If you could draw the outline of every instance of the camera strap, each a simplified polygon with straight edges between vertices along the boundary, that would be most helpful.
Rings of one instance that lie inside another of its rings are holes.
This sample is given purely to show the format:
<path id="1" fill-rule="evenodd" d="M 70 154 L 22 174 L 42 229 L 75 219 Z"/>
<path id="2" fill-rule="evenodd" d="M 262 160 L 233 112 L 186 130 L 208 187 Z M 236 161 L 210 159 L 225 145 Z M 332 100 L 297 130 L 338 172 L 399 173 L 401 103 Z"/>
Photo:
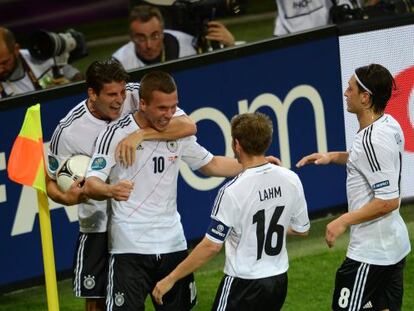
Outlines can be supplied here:
<path id="1" fill-rule="evenodd" d="M 36 91 L 37 90 L 41 90 L 42 88 L 40 84 L 39 85 L 39 81 L 36 77 L 34 73 L 30 67 L 27 63 L 25 59 L 20 54 L 20 56 L 24 70 L 28 75 Z"/>

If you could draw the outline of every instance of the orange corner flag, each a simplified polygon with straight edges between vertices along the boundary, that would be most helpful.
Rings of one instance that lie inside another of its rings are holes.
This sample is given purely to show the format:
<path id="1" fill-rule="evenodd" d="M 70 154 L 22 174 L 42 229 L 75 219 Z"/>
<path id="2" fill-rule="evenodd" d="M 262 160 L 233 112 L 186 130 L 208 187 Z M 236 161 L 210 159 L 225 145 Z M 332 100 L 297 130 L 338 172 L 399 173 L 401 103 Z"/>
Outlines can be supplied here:
<path id="1" fill-rule="evenodd" d="M 40 113 L 40 104 L 37 104 L 27 109 L 24 121 L 20 132 L 14 143 L 9 157 L 7 169 L 9 178 L 14 181 L 21 184 L 33 187 L 46 193 L 45 176 L 45 169 L 43 147 L 43 140 Z"/>

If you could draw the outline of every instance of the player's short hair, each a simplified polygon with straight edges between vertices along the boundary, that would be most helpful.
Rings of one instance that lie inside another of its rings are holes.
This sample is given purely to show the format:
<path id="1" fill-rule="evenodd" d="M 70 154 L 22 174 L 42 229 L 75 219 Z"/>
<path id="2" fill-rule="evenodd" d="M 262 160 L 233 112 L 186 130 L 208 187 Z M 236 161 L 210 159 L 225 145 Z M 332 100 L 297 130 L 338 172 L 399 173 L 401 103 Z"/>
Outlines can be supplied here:
<path id="1" fill-rule="evenodd" d="M 15 47 L 16 41 L 14 34 L 8 29 L 0 26 L 0 41 L 3 41 L 5 44 L 7 48 L 10 53 L 13 52 Z"/>
<path id="2" fill-rule="evenodd" d="M 155 17 L 155 18 L 159 20 L 162 28 L 164 28 L 164 21 L 162 15 L 160 11 L 157 7 L 149 5 L 138 5 L 134 7 L 133 7 L 131 11 L 130 12 L 128 21 L 130 25 L 133 21 L 137 21 L 145 23 Z"/>
<path id="3" fill-rule="evenodd" d="M 375 113 L 381 113 L 384 111 L 389 100 L 391 98 L 392 92 L 396 88 L 395 81 L 391 73 L 386 68 L 381 65 L 377 64 L 370 64 L 370 65 L 357 68 L 355 72 L 361 82 L 372 94 L 370 94 L 372 99 L 372 107 Z M 358 88 L 360 92 L 368 91 L 364 87 L 360 85 L 357 80 Z"/>
<path id="4" fill-rule="evenodd" d="M 177 89 L 175 82 L 172 76 L 166 72 L 160 71 L 153 71 L 144 75 L 142 79 L 141 78 L 139 93 L 140 98 L 148 103 L 150 103 L 152 99 L 152 95 L 153 91 L 159 91 L 163 93 L 170 94 L 176 91 Z"/>
<path id="5" fill-rule="evenodd" d="M 231 133 L 233 140 L 237 139 L 246 154 L 253 155 L 262 155 L 267 151 L 272 141 L 273 127 L 272 122 L 268 116 L 262 113 L 246 113 L 234 116 L 231 121 Z"/>
<path id="6" fill-rule="evenodd" d="M 104 85 L 105 84 L 115 82 L 126 82 L 129 78 L 129 76 L 119 61 L 113 58 L 101 61 L 94 61 L 88 68 L 86 72 L 86 83 L 88 88 L 92 88 L 98 96 Z"/>

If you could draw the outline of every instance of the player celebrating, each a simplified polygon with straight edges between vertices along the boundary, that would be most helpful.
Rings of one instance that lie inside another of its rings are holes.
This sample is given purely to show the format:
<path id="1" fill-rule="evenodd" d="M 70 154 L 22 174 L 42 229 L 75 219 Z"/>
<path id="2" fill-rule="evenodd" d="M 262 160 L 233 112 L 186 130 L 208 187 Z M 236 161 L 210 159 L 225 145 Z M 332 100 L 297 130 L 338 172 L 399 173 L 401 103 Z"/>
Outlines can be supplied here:
<path id="1" fill-rule="evenodd" d="M 205 237 L 185 260 L 181 263 L 167 276 L 157 284 L 153 291 L 153 297 L 160 304 L 164 303 L 163 297 L 176 282 L 197 269 L 215 256 L 221 250 L 224 240 L 226 250 L 225 275 L 217 292 L 212 310 L 280 310 L 284 302 L 287 291 L 287 281 L 288 259 L 286 247 L 286 234 L 306 235 L 310 226 L 302 184 L 296 174 L 289 170 L 268 163 L 264 155 L 270 145 L 272 138 L 272 124 L 267 115 L 246 113 L 234 117 L 231 123 L 232 145 L 236 157 L 243 167 L 243 171 L 236 177 L 221 188 L 216 198 L 211 215 L 211 223 Z"/>
<path id="2" fill-rule="evenodd" d="M 49 147 L 48 162 L 48 172 L 50 176 L 47 183 L 48 195 L 55 201 L 65 205 L 71 205 L 79 203 L 78 210 L 80 232 L 77 245 L 76 256 L 74 260 L 74 270 L 73 283 L 75 296 L 86 298 L 86 310 L 104 310 L 107 281 L 108 254 L 107 241 L 107 201 L 85 201 L 84 188 L 79 187 L 80 181 L 75 182 L 67 192 L 61 192 L 56 183 L 56 170 L 65 160 L 74 155 L 81 154 L 92 156 L 95 141 L 100 131 L 106 127 L 110 121 L 114 120 L 125 114 L 137 109 L 139 83 L 126 83 L 128 75 L 118 61 L 114 60 L 106 61 L 95 61 L 87 68 L 86 77 L 88 98 L 77 105 L 60 122 L 55 130 Z M 174 125 L 163 133 L 155 131 L 146 130 L 133 133 L 125 145 L 121 144 L 119 152 L 123 157 L 131 153 L 128 149 L 128 143 L 135 152 L 136 147 L 132 142 L 137 139 L 170 139 L 193 134 L 195 127 L 186 125 L 189 118 L 184 116 L 173 119 L 179 124 Z M 120 185 L 113 185 L 111 191 L 115 198 L 122 198 L 125 194 L 125 189 Z M 132 161 L 129 155 L 127 161 Z M 184 114 L 181 110 L 178 114 Z"/>
<path id="3" fill-rule="evenodd" d="M 368 66 L 357 68 L 349 81 L 345 94 L 348 112 L 356 114 L 359 124 L 359 129 L 349 152 L 339 152 L 317 153 L 306 156 L 297 163 L 298 168 L 310 163 L 321 164 L 335 163 L 347 165 L 347 182 L 348 212 L 328 224 L 326 230 L 326 241 L 329 247 L 333 247 L 337 238 L 344 233 L 349 226 L 351 227 L 349 244 L 346 259 L 337 271 L 332 304 L 333 310 L 401 310 L 403 291 L 403 272 L 406 256 L 410 251 L 410 244 L 406 226 L 399 213 L 400 195 L 401 160 L 404 149 L 404 137 L 401 127 L 393 117 L 384 113 L 395 83 L 391 73 L 381 65 L 373 64 Z"/>

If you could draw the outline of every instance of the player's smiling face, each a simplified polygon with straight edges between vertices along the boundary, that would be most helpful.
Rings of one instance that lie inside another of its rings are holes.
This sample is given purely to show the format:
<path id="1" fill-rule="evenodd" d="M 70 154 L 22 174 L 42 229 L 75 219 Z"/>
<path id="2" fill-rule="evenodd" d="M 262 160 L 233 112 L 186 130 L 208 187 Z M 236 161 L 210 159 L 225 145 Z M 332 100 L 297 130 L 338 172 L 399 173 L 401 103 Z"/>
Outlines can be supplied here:
<path id="1" fill-rule="evenodd" d="M 141 99 L 140 104 L 140 108 L 144 115 L 147 123 L 152 127 L 158 131 L 164 131 L 168 126 L 171 119 L 176 111 L 178 99 L 177 90 L 169 94 L 158 91 L 152 91 L 152 97 L 148 104 L 145 100 Z"/>
<path id="2" fill-rule="evenodd" d="M 126 97 L 126 81 L 121 82 L 113 82 L 104 84 L 98 95 L 89 87 L 88 92 L 90 105 L 87 106 L 90 108 L 92 114 L 96 117 L 100 119 L 112 121 L 120 117 L 122 109 L 123 104 Z"/>

